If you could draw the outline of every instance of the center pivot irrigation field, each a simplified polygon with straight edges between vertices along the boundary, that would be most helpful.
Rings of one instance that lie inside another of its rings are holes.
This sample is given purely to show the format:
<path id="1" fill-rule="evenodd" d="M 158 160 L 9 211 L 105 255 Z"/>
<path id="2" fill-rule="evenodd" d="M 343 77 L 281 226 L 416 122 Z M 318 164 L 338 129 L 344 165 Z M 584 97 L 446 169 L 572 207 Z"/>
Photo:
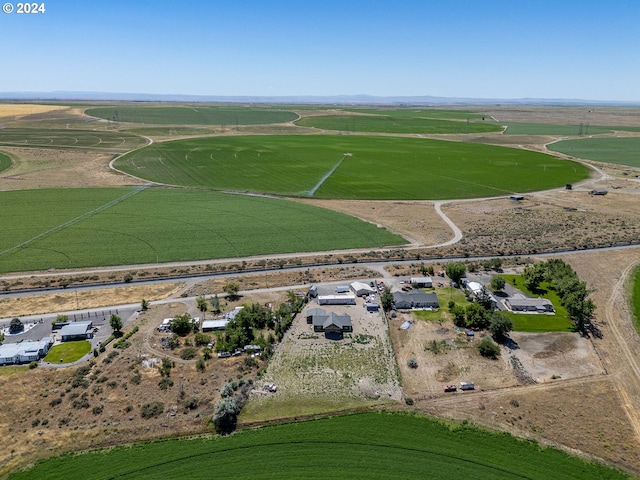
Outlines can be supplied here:
<path id="1" fill-rule="evenodd" d="M 534 152 L 486 145 L 411 138 L 312 135 L 308 136 L 260 136 L 222 137 L 169 142 L 149 146 L 120 158 L 115 164 L 116 168 L 138 177 L 165 184 L 325 198 L 362 199 L 444 199 L 471 198 L 506 195 L 511 193 L 536 191 L 561 186 L 587 178 L 589 170 L 581 164 Z"/>
<path id="2" fill-rule="evenodd" d="M 91 108 L 84 111 L 87 115 L 118 122 L 142 123 L 160 125 L 164 124 L 181 125 L 212 125 L 227 126 L 269 124 L 290 122 L 299 118 L 298 114 L 288 111 L 273 109 L 249 107 L 228 107 L 195 105 L 191 107 L 176 107 L 126 106 Z"/>
<path id="3" fill-rule="evenodd" d="M 100 151 L 104 150 L 118 152 L 123 152 L 140 147 L 147 143 L 145 139 L 139 136 L 118 132 L 83 130 L 75 130 L 61 129 L 57 130 L 47 129 L 8 129 L 0 129 L 0 145 L 25 147 L 52 148 L 82 148 Z"/>
<path id="4" fill-rule="evenodd" d="M 433 134 L 468 133 L 493 132 L 499 131 L 503 128 L 492 120 L 477 113 L 457 111 L 414 109 L 401 109 L 397 110 L 381 109 L 358 109 L 348 111 L 359 115 L 316 115 L 302 118 L 294 123 L 297 125 L 322 129 L 361 132 L 400 133 Z"/>
<path id="5" fill-rule="evenodd" d="M 552 150 L 576 157 L 608 163 L 640 167 L 640 138 L 636 137 L 630 137 L 628 138 L 589 138 L 573 140 L 567 140 L 554 143 L 548 146 L 549 150 Z"/>
<path id="6" fill-rule="evenodd" d="M 180 261 L 340 249 L 377 247 L 404 244 L 404 239 L 383 229 L 349 216 L 320 208 L 280 199 L 223 194 L 217 192 L 164 189 L 117 189 L 68 189 L 0 192 L 0 223 L 3 227 L 3 234 L 0 238 L 0 272 Z M 44 210 L 43 205 L 53 206 Z"/>
<path id="7" fill-rule="evenodd" d="M 10 167 L 12 163 L 10 158 L 7 155 L 0 153 L 0 172 Z"/>
<path id="8" fill-rule="evenodd" d="M 518 440 L 506 434 L 491 433 L 466 426 L 450 426 L 425 418 L 404 414 L 368 413 L 247 430 L 229 437 L 218 437 L 209 439 L 171 440 L 49 459 L 29 470 L 9 476 L 11 480 L 46 478 L 51 480 L 133 478 L 140 480 L 164 478 L 199 479 L 217 478 L 256 479 L 304 478 L 323 479 L 347 478 L 354 479 L 427 479 L 456 478 L 472 480 L 501 479 L 564 479 L 599 480 L 627 478 L 624 474 L 604 466 L 586 462 L 554 449 L 540 447 L 534 443 Z"/>

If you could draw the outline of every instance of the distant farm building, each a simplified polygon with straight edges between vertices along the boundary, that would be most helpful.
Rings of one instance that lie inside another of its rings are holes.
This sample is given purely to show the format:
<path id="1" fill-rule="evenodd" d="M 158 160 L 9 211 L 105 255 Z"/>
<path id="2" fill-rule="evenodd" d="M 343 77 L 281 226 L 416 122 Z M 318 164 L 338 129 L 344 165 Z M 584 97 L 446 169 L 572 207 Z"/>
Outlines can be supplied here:
<path id="1" fill-rule="evenodd" d="M 91 320 L 86 322 L 72 322 L 65 326 L 61 328 L 59 333 L 61 338 L 62 342 L 80 340 L 85 340 L 89 339 L 93 337 L 92 324 Z"/>
<path id="2" fill-rule="evenodd" d="M 541 298 L 509 298 L 505 300 L 505 306 L 515 313 L 523 312 L 530 313 L 555 313 L 552 302 L 547 299 Z"/>
<path id="3" fill-rule="evenodd" d="M 410 284 L 415 286 L 419 288 L 432 288 L 433 284 L 432 278 L 430 277 L 411 277 L 410 280 Z"/>
<path id="4" fill-rule="evenodd" d="M 0 344 L 0 365 L 25 363 L 39 360 L 47 354 L 53 342 L 52 338 L 46 337 L 39 341 L 25 341 L 17 343 Z"/>
<path id="5" fill-rule="evenodd" d="M 317 297 L 320 305 L 356 305 L 356 296 L 352 294 L 347 294 L 345 295 L 321 295 Z"/>
<path id="6" fill-rule="evenodd" d="M 427 293 L 419 291 L 412 291 L 408 293 L 400 292 L 394 292 L 393 296 L 395 307 L 402 310 L 408 309 L 425 308 L 439 308 L 439 302 L 436 293 Z"/>
<path id="7" fill-rule="evenodd" d="M 312 324 L 315 332 L 324 332 L 327 338 L 343 338 L 343 332 L 352 332 L 353 328 L 352 329 L 351 317 L 347 314 L 337 314 L 333 312 L 326 312 L 325 310 L 318 308 L 313 308 L 306 312 L 307 323 Z"/>
<path id="8" fill-rule="evenodd" d="M 590 195 L 603 196 L 607 194 L 609 192 L 605 189 L 594 189 L 594 190 L 589 191 Z"/>
<path id="9" fill-rule="evenodd" d="M 375 293 L 375 289 L 369 285 L 365 283 L 356 281 L 351 284 L 350 287 L 351 291 L 358 297 L 365 296 Z"/>

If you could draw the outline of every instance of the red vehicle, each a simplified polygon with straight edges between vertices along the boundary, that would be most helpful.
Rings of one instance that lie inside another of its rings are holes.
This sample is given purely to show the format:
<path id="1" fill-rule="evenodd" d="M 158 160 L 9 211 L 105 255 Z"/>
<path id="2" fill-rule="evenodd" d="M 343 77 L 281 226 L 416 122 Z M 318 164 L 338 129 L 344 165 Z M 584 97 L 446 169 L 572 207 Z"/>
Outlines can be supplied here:
<path id="1" fill-rule="evenodd" d="M 453 392 L 457 391 L 457 389 L 456 385 L 447 385 L 443 386 L 444 393 L 449 392 Z"/>

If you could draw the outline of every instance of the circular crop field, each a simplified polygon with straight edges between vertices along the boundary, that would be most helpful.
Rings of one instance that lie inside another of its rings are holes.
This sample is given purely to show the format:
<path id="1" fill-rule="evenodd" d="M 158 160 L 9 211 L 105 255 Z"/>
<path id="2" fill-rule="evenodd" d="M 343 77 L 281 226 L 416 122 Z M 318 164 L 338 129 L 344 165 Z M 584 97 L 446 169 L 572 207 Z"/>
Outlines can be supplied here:
<path id="1" fill-rule="evenodd" d="M 369 413 L 273 426 L 245 431 L 226 437 L 167 440 L 53 458 L 10 476 L 11 480 L 40 478 L 57 479 L 156 479 L 160 478 L 205 479 L 212 478 L 257 479 L 305 478 L 320 479 L 350 478 L 367 480 L 396 478 L 409 479 L 461 478 L 470 480 L 499 479 L 587 479 L 610 480 L 627 478 L 623 473 L 599 464 L 589 463 L 560 451 L 519 440 L 505 434 L 493 433 L 468 426 L 442 423 L 412 415 Z"/>
<path id="2" fill-rule="evenodd" d="M 165 107 L 143 106 L 125 106 L 92 108 L 85 110 L 85 114 L 111 121 L 150 124 L 173 125 L 214 125 L 223 126 L 270 124 L 288 122 L 298 119 L 299 117 L 296 113 L 288 111 L 272 109 L 251 107 L 240 107 L 202 106 L 198 105 L 193 107 Z"/>
<path id="3" fill-rule="evenodd" d="M 549 150 L 560 152 L 569 155 L 580 158 L 588 159 L 600 162 L 640 167 L 640 137 L 633 137 L 615 138 L 608 137 L 604 138 L 590 138 L 570 140 L 566 140 L 554 143 L 548 146 Z"/>
<path id="4" fill-rule="evenodd" d="M 12 163 L 10 158 L 6 155 L 2 153 L 0 153 L 0 172 L 7 169 L 11 166 Z"/>
<path id="5" fill-rule="evenodd" d="M 372 136 L 315 135 L 299 136 L 257 136 L 221 137 L 157 143 L 126 155 L 116 161 L 115 167 L 137 177 L 165 184 L 323 198 L 360 199 L 447 199 L 489 197 L 549 189 L 588 178 L 588 169 L 581 164 L 534 152 L 486 145 L 425 139 Z"/>

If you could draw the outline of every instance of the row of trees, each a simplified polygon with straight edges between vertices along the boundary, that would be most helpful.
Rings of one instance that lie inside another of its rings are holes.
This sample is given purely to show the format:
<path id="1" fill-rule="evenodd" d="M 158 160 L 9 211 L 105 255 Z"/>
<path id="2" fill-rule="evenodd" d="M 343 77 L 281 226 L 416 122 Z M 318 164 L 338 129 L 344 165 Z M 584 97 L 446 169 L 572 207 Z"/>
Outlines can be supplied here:
<path id="1" fill-rule="evenodd" d="M 547 282 L 557 292 L 561 304 L 567 311 L 570 318 L 579 330 L 584 330 L 586 326 L 590 325 L 595 311 L 595 304 L 588 297 L 591 292 L 584 281 L 580 281 L 575 271 L 561 259 L 549 259 L 547 261 L 527 266 L 524 270 L 522 275 L 526 288 L 535 293 L 540 287 L 543 282 Z"/>

